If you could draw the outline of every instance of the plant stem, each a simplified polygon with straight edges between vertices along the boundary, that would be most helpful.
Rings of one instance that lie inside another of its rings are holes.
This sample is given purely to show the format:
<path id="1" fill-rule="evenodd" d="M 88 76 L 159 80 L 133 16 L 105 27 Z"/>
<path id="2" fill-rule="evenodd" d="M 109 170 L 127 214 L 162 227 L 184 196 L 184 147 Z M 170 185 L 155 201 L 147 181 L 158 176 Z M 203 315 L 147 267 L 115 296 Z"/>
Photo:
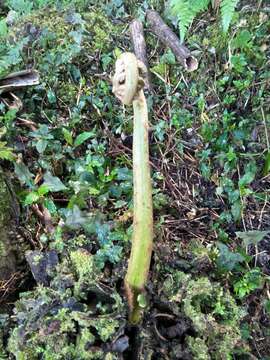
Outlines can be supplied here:
<path id="1" fill-rule="evenodd" d="M 133 195 L 134 203 L 133 231 L 132 248 L 125 282 L 130 309 L 130 323 L 139 323 L 141 316 L 141 308 L 138 302 L 138 296 L 144 293 L 144 288 L 147 281 L 151 258 L 153 242 L 153 218 L 152 195 L 152 191 L 149 158 L 148 129 L 148 121 L 147 106 L 144 94 L 141 89 L 138 95 L 133 102 L 134 116 L 133 149 L 133 183 L 134 191 Z"/>

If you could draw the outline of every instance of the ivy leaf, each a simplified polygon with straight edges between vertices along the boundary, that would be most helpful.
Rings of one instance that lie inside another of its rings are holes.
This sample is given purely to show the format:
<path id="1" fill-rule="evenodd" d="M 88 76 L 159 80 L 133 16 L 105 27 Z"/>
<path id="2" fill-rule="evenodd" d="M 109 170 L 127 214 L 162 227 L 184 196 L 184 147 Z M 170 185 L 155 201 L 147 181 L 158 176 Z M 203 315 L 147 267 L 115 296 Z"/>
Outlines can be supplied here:
<path id="1" fill-rule="evenodd" d="M 246 246 L 246 247 L 251 244 L 256 245 L 267 235 L 270 231 L 264 231 L 254 230 L 250 230 L 252 231 L 242 232 L 236 232 L 237 237 L 239 237 L 243 242 L 244 246 Z"/>
<path id="2" fill-rule="evenodd" d="M 27 166 L 22 162 L 18 163 L 15 163 L 14 165 L 14 169 L 16 174 L 18 178 L 21 182 L 22 184 L 26 184 L 27 185 L 31 188 L 33 188 L 34 184 L 32 179 L 34 176 L 29 170 Z"/>
<path id="3" fill-rule="evenodd" d="M 39 139 L 36 143 L 35 146 L 38 152 L 41 154 L 45 151 L 48 144 L 48 141 L 43 139 Z"/>
<path id="4" fill-rule="evenodd" d="M 37 202 L 39 199 L 39 194 L 36 192 L 30 192 L 26 197 L 24 201 L 24 205 L 30 205 Z"/>
<path id="5" fill-rule="evenodd" d="M 83 143 L 90 138 L 92 138 L 96 135 L 95 134 L 94 132 L 84 132 L 82 133 L 76 137 L 75 142 L 74 140 L 74 145 L 75 147 L 79 146 Z"/>
<path id="6" fill-rule="evenodd" d="M 71 209 L 68 209 L 66 216 L 65 224 L 68 228 L 73 229 L 75 230 L 80 228 L 87 223 L 88 219 L 89 220 L 85 214 L 81 211 L 77 205 L 73 205 L 75 206 Z"/>
<path id="7" fill-rule="evenodd" d="M 218 242 L 217 246 L 219 250 L 219 256 L 217 260 L 217 265 L 220 270 L 225 271 L 231 271 L 240 263 L 244 261 L 244 257 L 241 254 L 232 252 L 229 249 L 225 244 Z"/>
<path id="8" fill-rule="evenodd" d="M 47 186 L 48 189 L 52 192 L 56 192 L 68 189 L 66 187 L 59 178 L 54 176 L 49 172 L 47 172 L 44 176 L 44 181 L 43 185 Z"/>

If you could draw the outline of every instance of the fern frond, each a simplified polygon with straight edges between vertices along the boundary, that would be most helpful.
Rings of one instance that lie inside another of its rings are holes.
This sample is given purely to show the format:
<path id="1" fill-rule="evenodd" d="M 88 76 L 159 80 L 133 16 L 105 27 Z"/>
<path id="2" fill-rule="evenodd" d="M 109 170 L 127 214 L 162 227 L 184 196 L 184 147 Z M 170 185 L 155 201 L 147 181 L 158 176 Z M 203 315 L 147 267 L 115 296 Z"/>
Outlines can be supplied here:
<path id="1" fill-rule="evenodd" d="M 210 3 L 210 0 L 191 0 L 190 2 L 189 0 L 190 7 L 194 14 L 195 17 L 198 13 L 199 13 L 206 10 L 208 7 Z"/>
<path id="2" fill-rule="evenodd" d="M 222 24 L 224 32 L 227 32 L 233 16 L 235 11 L 235 9 L 239 1 L 240 0 L 222 0 L 221 3 L 221 10 Z"/>
<path id="3" fill-rule="evenodd" d="M 172 15 L 177 16 L 179 29 L 180 33 L 180 38 L 183 43 L 183 41 L 188 28 L 192 22 L 196 15 L 202 11 L 206 10 L 210 2 L 210 0 L 171 0 L 170 5 Z"/>
<path id="4" fill-rule="evenodd" d="M 193 13 L 190 10 L 190 8 L 188 0 L 172 0 L 171 3 L 171 11 L 172 15 L 176 16 L 178 20 L 178 24 L 179 28 L 181 42 L 183 42 L 186 32 L 194 17 Z"/>

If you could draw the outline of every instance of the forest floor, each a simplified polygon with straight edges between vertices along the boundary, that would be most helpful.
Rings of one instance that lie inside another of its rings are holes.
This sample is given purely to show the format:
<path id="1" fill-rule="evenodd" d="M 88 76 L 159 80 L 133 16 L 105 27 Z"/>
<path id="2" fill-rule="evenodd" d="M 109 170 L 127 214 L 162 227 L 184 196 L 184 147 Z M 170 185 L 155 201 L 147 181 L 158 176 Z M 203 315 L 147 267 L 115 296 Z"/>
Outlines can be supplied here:
<path id="1" fill-rule="evenodd" d="M 2 170 L 11 180 L 20 203 L 20 228 L 24 228 L 27 267 L 0 286 L 0 359 L 44 360 L 71 359 L 149 359 L 270 359 L 270 114 L 269 59 L 270 9 L 266 1 L 245 1 L 239 6 L 228 34 L 222 33 L 218 14 L 210 10 L 194 21 L 187 34 L 186 45 L 198 60 L 199 68 L 189 74 L 176 61 L 172 52 L 163 46 L 150 31 L 145 32 L 154 92 L 146 94 L 150 121 L 150 159 L 152 171 L 155 239 L 147 290 L 147 301 L 142 324 L 136 327 L 128 325 L 128 310 L 123 284 L 130 248 L 132 229 L 132 109 L 122 106 L 112 93 L 111 81 L 117 56 L 122 52 L 132 50 L 128 26 L 135 16 L 143 20 L 145 11 L 150 8 L 157 10 L 173 30 L 178 33 L 160 1 L 126 2 L 119 0 L 106 3 L 80 0 L 54 2 L 54 1 L 8 1 L 9 6 L 0 5 L 0 79 L 12 71 L 34 68 L 40 73 L 40 84 L 24 90 L 0 94 L 0 158 Z"/>

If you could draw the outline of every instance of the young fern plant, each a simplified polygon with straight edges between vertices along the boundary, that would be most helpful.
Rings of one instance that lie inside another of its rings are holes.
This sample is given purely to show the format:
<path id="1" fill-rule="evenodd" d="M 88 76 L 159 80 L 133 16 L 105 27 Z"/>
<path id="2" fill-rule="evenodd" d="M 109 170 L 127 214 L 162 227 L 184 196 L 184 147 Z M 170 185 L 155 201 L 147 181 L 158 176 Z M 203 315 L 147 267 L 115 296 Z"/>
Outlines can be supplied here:
<path id="1" fill-rule="evenodd" d="M 148 117 L 146 100 L 144 95 L 143 88 L 146 75 L 146 69 L 143 63 L 138 60 L 134 54 L 130 53 L 123 53 L 116 62 L 115 74 L 113 80 L 113 92 L 117 98 L 119 98 L 124 105 L 133 105 L 134 115 L 133 143 L 133 227 L 132 247 L 125 282 L 125 286 L 130 310 L 130 322 L 135 325 L 140 321 L 144 304 L 144 294 L 149 270 L 152 251 L 153 237 L 153 220 L 152 191 L 149 158 L 148 129 Z"/>
<path id="2" fill-rule="evenodd" d="M 172 15 L 177 17 L 181 41 L 183 42 L 187 31 L 192 22 L 197 15 L 203 11 L 207 9 L 210 3 L 216 8 L 215 4 L 219 4 L 221 12 L 221 18 L 223 30 L 225 32 L 227 32 L 239 0 L 222 0 L 218 3 L 217 0 L 170 0 L 170 11 Z"/>

